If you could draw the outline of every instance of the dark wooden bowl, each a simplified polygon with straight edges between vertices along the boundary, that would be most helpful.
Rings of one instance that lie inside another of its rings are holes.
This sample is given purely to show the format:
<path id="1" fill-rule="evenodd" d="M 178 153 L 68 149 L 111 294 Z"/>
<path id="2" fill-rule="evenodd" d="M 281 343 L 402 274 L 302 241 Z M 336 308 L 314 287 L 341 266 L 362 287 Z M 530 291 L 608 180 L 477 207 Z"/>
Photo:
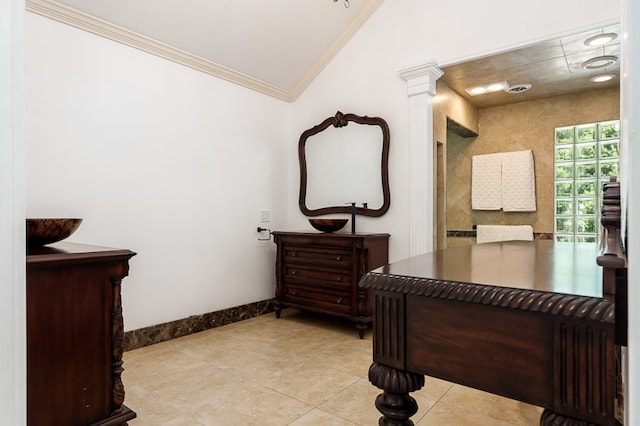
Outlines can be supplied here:
<path id="1" fill-rule="evenodd" d="M 37 247 L 63 240 L 71 235 L 80 225 L 83 219 L 71 218 L 37 218 L 33 219 L 26 219 L 26 235 L 28 247 Z"/>
<path id="2" fill-rule="evenodd" d="M 309 221 L 314 228 L 320 231 L 329 233 L 337 231 L 344 227 L 344 226 L 348 221 L 348 219 L 309 219 Z"/>

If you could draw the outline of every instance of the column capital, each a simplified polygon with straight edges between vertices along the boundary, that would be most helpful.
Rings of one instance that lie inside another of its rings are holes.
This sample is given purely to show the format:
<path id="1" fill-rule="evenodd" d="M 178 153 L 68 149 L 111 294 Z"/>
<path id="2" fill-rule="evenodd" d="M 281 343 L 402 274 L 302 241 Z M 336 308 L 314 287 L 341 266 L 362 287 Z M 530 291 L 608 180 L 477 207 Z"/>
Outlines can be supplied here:
<path id="1" fill-rule="evenodd" d="M 435 61 L 431 60 L 424 63 L 400 70 L 400 75 L 407 83 L 408 96 L 419 94 L 427 93 L 431 96 L 435 96 L 435 90 L 436 80 L 440 78 L 444 73 L 438 66 Z"/>

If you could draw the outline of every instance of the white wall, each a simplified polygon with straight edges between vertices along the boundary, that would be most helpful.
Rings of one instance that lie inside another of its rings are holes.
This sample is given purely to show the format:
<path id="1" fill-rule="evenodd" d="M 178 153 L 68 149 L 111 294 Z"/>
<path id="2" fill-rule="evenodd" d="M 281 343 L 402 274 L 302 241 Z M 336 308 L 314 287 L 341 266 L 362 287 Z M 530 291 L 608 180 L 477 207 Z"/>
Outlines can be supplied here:
<path id="1" fill-rule="evenodd" d="M 296 102 L 292 111 L 293 121 L 289 159 L 293 171 L 298 167 L 293 143 L 300 132 L 340 110 L 345 113 L 380 116 L 388 122 L 391 134 L 390 162 L 391 205 L 388 213 L 380 218 L 358 218 L 358 230 L 364 232 L 390 232 L 390 259 L 395 260 L 409 256 L 408 214 L 409 162 L 408 155 L 409 125 L 408 102 L 406 85 L 399 74 L 400 70 L 432 59 L 443 65 L 524 45 L 606 23 L 620 20 L 620 2 L 616 1 L 603 4 L 595 0 L 558 2 L 551 0 L 539 1 L 527 8 L 514 6 L 513 2 L 506 0 L 495 0 L 488 2 L 458 0 L 453 8 L 450 3 L 419 0 L 388 1 L 384 2 L 376 12 Z M 287 211 L 292 213 L 291 222 L 302 224 L 305 218 L 296 212 L 297 184 L 289 188 Z"/>
<path id="2" fill-rule="evenodd" d="M 0 1 L 0 295 L 0 365 L 0 410 L 3 424 L 12 425 L 22 425 L 26 423 L 26 328 L 25 277 L 24 167 L 23 76 L 23 20 L 24 2 L 20 0 Z"/>
<path id="3" fill-rule="evenodd" d="M 130 249 L 138 253 L 131 261 L 130 275 L 123 283 L 125 328 L 129 330 L 271 298 L 274 293 L 274 243 L 257 243 L 260 209 L 272 210 L 272 227 L 282 219 L 280 190 L 288 173 L 281 160 L 285 145 L 284 120 L 289 104 L 91 34 L 27 12 L 26 27 L 27 204 L 27 217 L 79 217 L 85 220 L 69 241 Z"/>

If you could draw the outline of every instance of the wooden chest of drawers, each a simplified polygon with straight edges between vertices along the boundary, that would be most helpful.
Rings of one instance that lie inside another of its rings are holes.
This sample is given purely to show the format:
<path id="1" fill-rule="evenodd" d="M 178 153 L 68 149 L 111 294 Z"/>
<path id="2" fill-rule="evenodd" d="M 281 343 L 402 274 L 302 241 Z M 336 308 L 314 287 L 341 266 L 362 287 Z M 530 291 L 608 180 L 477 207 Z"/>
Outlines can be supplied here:
<path id="1" fill-rule="evenodd" d="M 62 242 L 28 250 L 26 261 L 27 361 L 27 425 L 32 426 L 123 426 L 137 414 L 123 404 L 125 393 L 121 378 L 124 329 L 121 300 L 121 284 L 129 269 L 129 259 L 136 253 L 125 249 L 115 249 Z"/>
<path id="2" fill-rule="evenodd" d="M 276 273 L 276 297 L 272 303 L 278 317 L 282 308 L 289 307 L 341 317 L 355 322 L 361 339 L 372 318 L 366 291 L 358 287 L 359 280 L 366 272 L 388 263 L 388 234 L 343 234 L 303 232 L 273 232 L 275 242 L 277 246 Z"/>

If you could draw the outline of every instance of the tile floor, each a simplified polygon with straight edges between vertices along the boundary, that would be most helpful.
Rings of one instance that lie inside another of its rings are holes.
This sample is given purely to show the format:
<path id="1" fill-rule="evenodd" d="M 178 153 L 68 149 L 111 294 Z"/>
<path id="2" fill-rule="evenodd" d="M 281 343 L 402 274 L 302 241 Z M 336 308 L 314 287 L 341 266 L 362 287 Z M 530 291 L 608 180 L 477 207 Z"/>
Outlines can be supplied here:
<path id="1" fill-rule="evenodd" d="M 377 425 L 380 414 L 374 407 L 374 399 L 381 392 L 367 381 L 367 373 L 371 360 L 372 344 L 370 330 L 361 341 L 354 327 L 348 323 L 315 316 L 287 309 L 280 320 L 269 314 L 124 353 L 123 379 L 126 391 L 126 405 L 138 413 L 138 418 L 130 422 L 130 426 L 290 425 L 294 426 L 313 425 Z M 425 387 L 412 395 L 419 403 L 419 411 L 412 419 L 417 426 L 527 426 L 539 424 L 541 409 L 447 382 L 427 377 Z"/>

